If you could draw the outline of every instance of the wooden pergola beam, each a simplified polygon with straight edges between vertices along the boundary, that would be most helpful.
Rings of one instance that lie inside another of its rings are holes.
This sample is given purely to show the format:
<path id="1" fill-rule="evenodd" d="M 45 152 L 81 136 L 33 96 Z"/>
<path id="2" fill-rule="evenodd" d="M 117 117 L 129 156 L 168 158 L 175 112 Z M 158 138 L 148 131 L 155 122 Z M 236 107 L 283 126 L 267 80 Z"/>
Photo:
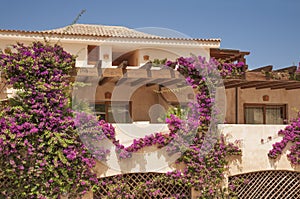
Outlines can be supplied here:
<path id="1" fill-rule="evenodd" d="M 186 84 L 185 80 L 183 79 L 175 79 L 165 82 L 161 83 L 160 85 L 164 86 L 168 86 L 176 84 L 180 82 L 183 82 L 183 81 L 184 80 L 184 84 L 185 82 Z"/>
<path id="2" fill-rule="evenodd" d="M 224 85 L 226 89 L 238 87 L 241 83 L 244 83 L 244 81 L 240 80 L 236 80 L 226 81 L 225 79 L 224 84 Z"/>
<path id="3" fill-rule="evenodd" d="M 271 72 L 273 68 L 273 65 L 266 65 L 268 66 L 263 66 L 252 70 L 249 72 L 263 72 L 261 71 L 267 72 Z"/>
<path id="4" fill-rule="evenodd" d="M 278 86 L 286 84 L 286 82 L 278 81 L 279 82 L 272 81 L 270 82 L 265 82 L 261 85 L 256 86 L 256 89 L 263 89 L 270 88 L 274 86 Z"/>
<path id="5" fill-rule="evenodd" d="M 132 82 L 131 81 L 131 86 L 136 86 L 146 81 L 148 79 L 146 78 L 140 78 L 136 80 Z"/>
<path id="6" fill-rule="evenodd" d="M 120 79 L 117 80 L 119 81 L 115 81 L 117 82 L 114 84 L 119 85 L 120 85 L 124 83 L 129 79 L 125 77 L 124 77 Z"/>
<path id="7" fill-rule="evenodd" d="M 112 80 L 114 78 L 112 77 L 104 77 L 100 79 L 98 83 L 99 87 L 100 86 Z"/>
<path id="8" fill-rule="evenodd" d="M 244 80 L 243 82 L 236 84 L 235 87 L 241 87 L 253 85 L 258 83 L 260 81 L 251 82 L 247 81 L 245 82 Z"/>
<path id="9" fill-rule="evenodd" d="M 165 78 L 153 78 L 153 80 L 152 80 L 148 82 L 147 82 L 146 86 L 149 86 L 157 84 L 157 85 L 163 82 L 169 80 Z"/>
<path id="10" fill-rule="evenodd" d="M 128 62 L 129 61 L 125 60 L 123 61 L 119 64 L 117 68 L 119 68 L 126 69 L 128 65 Z"/>
<path id="11" fill-rule="evenodd" d="M 300 81 L 282 80 L 262 80 L 252 81 L 234 80 L 225 80 L 224 83 L 225 88 L 228 89 L 232 88 L 239 87 L 242 89 L 252 88 L 261 89 L 267 89 L 265 88 L 276 89 L 293 88 L 296 87 L 297 89 L 300 84 Z"/>
<path id="12" fill-rule="evenodd" d="M 210 56 L 213 57 L 217 59 L 222 59 L 228 62 L 239 61 L 243 61 L 246 65 L 246 59 L 244 58 L 245 56 L 250 54 L 250 52 L 241 51 L 237 50 L 229 49 L 212 48 L 211 50 L 210 48 Z"/>
<path id="13" fill-rule="evenodd" d="M 252 88 L 257 86 L 260 85 L 264 84 L 266 82 L 262 81 L 252 81 L 245 83 L 239 87 L 241 87 L 241 89 L 243 89 Z"/>
<path id="14" fill-rule="evenodd" d="M 249 88 L 257 88 L 255 89 L 260 88 L 266 86 L 270 87 L 270 85 L 274 84 L 274 81 L 270 82 L 266 81 L 260 81 L 262 82 L 253 83 L 253 85 L 250 81 L 249 84 L 242 87 L 241 87 L 242 89 Z"/>
<path id="15" fill-rule="evenodd" d="M 300 89 L 300 83 L 297 87 L 297 85 L 293 86 L 289 86 L 284 89 L 289 90 Z"/>
<path id="16" fill-rule="evenodd" d="M 102 69 L 101 81 L 97 80 L 100 86 L 110 81 L 116 80 L 118 85 L 125 83 L 127 81 L 132 86 L 138 85 L 142 83 L 147 86 L 156 84 L 161 85 L 167 86 L 180 83 L 181 82 L 185 83 L 185 79 L 181 77 L 173 70 L 163 70 L 165 69 L 157 70 L 153 70 L 149 69 L 150 64 L 149 62 L 148 67 L 146 64 L 145 69 L 134 69 L 128 70 L 125 74 L 122 70 L 122 68 L 108 68 Z M 261 89 L 269 88 L 272 89 L 298 89 L 300 82 L 294 80 L 289 80 L 285 77 L 281 79 L 267 79 L 265 74 L 260 71 L 262 70 L 267 72 L 271 70 L 273 66 L 269 65 L 247 72 L 244 79 L 240 78 L 232 79 L 224 79 L 224 85 L 226 89 L 235 88 L 239 87 L 242 89 L 252 88 Z M 81 73 L 88 73 L 79 75 L 79 77 L 84 76 L 92 77 L 95 76 L 95 68 L 84 68 Z M 286 72 L 292 72 L 295 70 L 295 66 L 294 66 L 283 69 L 277 70 L 277 72 L 285 71 Z"/>
<path id="17" fill-rule="evenodd" d="M 250 88 L 265 84 L 265 81 L 243 81 L 239 82 L 230 84 L 226 83 L 228 84 L 225 84 L 225 88 L 228 89 L 228 88 L 241 87 L 241 89 Z"/>
<path id="18" fill-rule="evenodd" d="M 290 83 L 285 82 L 287 83 L 280 85 L 275 86 L 277 85 L 271 87 L 272 90 L 279 89 L 285 89 L 289 87 L 292 87 L 300 85 L 300 82 L 296 82 L 294 81 L 292 82 L 288 82 Z"/>
<path id="19" fill-rule="evenodd" d="M 273 71 L 278 72 L 284 72 L 293 73 L 297 70 L 297 66 L 289 66 L 289 67 L 278 69 Z"/>
<path id="20" fill-rule="evenodd" d="M 267 80 L 266 75 L 261 72 L 256 72 L 250 71 L 252 72 L 246 72 L 245 75 L 245 79 L 248 81 L 263 81 Z"/>

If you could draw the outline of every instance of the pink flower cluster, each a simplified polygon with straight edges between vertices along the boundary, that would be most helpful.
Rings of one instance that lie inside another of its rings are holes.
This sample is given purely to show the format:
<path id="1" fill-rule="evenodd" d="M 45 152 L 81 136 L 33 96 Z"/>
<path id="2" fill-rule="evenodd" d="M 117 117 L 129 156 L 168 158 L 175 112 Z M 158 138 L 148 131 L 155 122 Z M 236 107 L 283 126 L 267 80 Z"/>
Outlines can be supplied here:
<path id="1" fill-rule="evenodd" d="M 186 78 L 187 83 L 194 88 L 198 88 L 198 92 L 196 97 L 196 101 L 189 104 L 188 118 L 185 121 L 174 115 L 170 115 L 166 120 L 169 126 L 170 133 L 165 135 L 161 133 L 157 133 L 133 141 L 132 145 L 125 147 L 115 140 L 114 131 L 112 127 L 102 122 L 102 124 L 107 136 L 112 139 L 117 148 L 120 159 L 130 157 L 130 153 L 135 152 L 145 147 L 155 145 L 159 147 L 163 146 L 167 146 L 170 153 L 181 152 L 182 156 L 176 163 L 184 163 L 186 166 L 183 172 L 177 170 L 169 172 L 164 180 L 175 184 L 181 186 L 189 188 L 193 187 L 202 193 L 201 198 L 213 198 L 220 194 L 221 183 L 227 163 L 226 157 L 230 155 L 240 155 L 241 151 L 238 147 L 230 143 L 226 143 L 224 137 L 216 135 L 215 128 L 209 128 L 211 123 L 216 124 L 219 122 L 216 118 L 217 110 L 213 109 L 215 90 L 210 88 L 207 84 L 207 77 L 214 83 L 220 83 L 225 76 L 242 74 L 243 63 L 220 65 L 220 63 L 213 59 L 208 62 L 202 57 L 181 58 L 174 62 L 167 61 L 167 66 L 174 68 L 177 64 L 178 71 Z M 159 196 L 160 192 L 159 188 L 153 187 L 155 180 L 145 183 L 144 191 L 154 194 L 153 197 Z M 114 185 L 110 181 L 107 185 L 110 190 Z M 126 183 L 120 183 L 121 187 L 126 187 Z M 180 198 L 185 196 L 172 196 L 175 198 Z M 113 191 L 112 196 L 117 193 Z"/>
<path id="2" fill-rule="evenodd" d="M 287 156 L 293 165 L 300 165 L 300 111 L 297 119 L 292 120 L 291 124 L 287 126 L 284 130 L 279 130 L 278 134 L 283 136 L 283 139 L 279 142 L 277 142 L 271 146 L 274 147 L 269 151 L 268 156 L 273 159 L 275 159 L 279 157 L 283 152 L 289 142 L 293 144 L 290 148 L 290 152 Z"/>
<path id="3" fill-rule="evenodd" d="M 14 89 L 19 89 L 17 96 L 9 101 L 9 106 L 0 112 L 0 157 L 2 177 L 8 180 L 0 186 L 0 198 L 59 198 L 62 193 L 69 192 L 70 196 L 79 195 L 90 189 L 93 184 L 97 182 L 96 175 L 91 171 L 95 164 L 95 160 L 87 151 L 86 147 L 80 142 L 77 134 L 74 129 L 74 123 L 72 110 L 68 106 L 69 72 L 75 64 L 75 57 L 63 50 L 63 48 L 57 45 L 53 46 L 35 41 L 32 45 L 26 46 L 22 44 L 18 44 L 13 47 L 15 51 L 6 53 L 0 53 L 0 67 L 4 74 L 8 83 L 12 85 Z M 83 181 L 88 183 L 82 184 Z"/>

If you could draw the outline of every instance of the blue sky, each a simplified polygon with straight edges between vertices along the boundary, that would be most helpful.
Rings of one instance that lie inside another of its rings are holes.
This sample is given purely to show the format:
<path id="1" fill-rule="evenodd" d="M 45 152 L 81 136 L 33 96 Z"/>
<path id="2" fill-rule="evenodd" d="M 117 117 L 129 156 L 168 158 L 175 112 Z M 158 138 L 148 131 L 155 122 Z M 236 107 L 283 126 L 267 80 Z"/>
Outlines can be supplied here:
<path id="1" fill-rule="evenodd" d="M 246 59 L 250 68 L 255 68 L 261 66 L 272 64 L 275 68 L 281 68 L 295 64 L 296 66 L 300 60 L 300 0 L 187 0 L 183 1 L 175 0 L 84 0 L 29 0 L 25 1 L 21 0 L 2 0 L 0 10 L 0 29 L 44 30 L 56 28 L 71 24 L 81 10 L 86 9 L 86 12 L 79 18 L 78 23 L 113 25 L 121 25 L 131 28 L 158 27 L 172 29 L 196 38 L 222 38 L 221 48 L 238 49 L 252 52 Z"/>

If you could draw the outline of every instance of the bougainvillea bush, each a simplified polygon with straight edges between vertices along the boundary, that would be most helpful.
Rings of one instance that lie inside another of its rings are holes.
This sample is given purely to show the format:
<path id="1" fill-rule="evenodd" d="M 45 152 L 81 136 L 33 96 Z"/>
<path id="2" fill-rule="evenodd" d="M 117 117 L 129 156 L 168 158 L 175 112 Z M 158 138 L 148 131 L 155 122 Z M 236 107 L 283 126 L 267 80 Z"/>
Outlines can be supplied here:
<path id="1" fill-rule="evenodd" d="M 300 165 L 300 112 L 298 113 L 298 117 L 297 119 L 293 119 L 289 125 L 284 129 L 279 131 L 278 134 L 284 137 L 283 138 L 280 142 L 277 142 L 272 145 L 274 147 L 269 151 L 268 155 L 270 158 L 275 159 L 277 158 L 282 154 L 288 143 L 292 143 L 292 145 L 290 148 L 290 152 L 287 156 L 293 165 Z"/>
<path id="2" fill-rule="evenodd" d="M 201 57 L 193 57 L 185 58 L 181 57 L 175 62 L 167 62 L 166 65 L 173 68 L 177 65 L 177 70 L 185 77 L 188 84 L 199 91 L 196 96 L 196 101 L 190 103 L 190 110 L 187 119 L 183 121 L 180 117 L 171 114 L 166 120 L 170 130 L 169 134 L 156 133 L 133 141 L 132 145 L 125 147 L 120 144 L 115 138 L 114 128 L 101 121 L 102 128 L 114 143 L 116 144 L 120 159 L 131 158 L 130 153 L 135 152 L 145 147 L 155 145 L 159 147 L 169 147 L 171 154 L 174 150 L 178 153 L 178 147 L 185 146 L 182 156 L 176 162 L 176 164 L 184 164 L 186 168 L 182 171 L 178 170 L 170 171 L 166 175 L 153 179 L 142 184 L 134 190 L 131 190 L 131 194 L 125 195 L 127 187 L 126 180 L 119 179 L 121 176 L 115 176 L 115 180 L 108 181 L 104 178 L 100 179 L 99 186 L 103 187 L 110 193 L 105 197 L 110 199 L 117 198 L 121 198 L 126 195 L 127 198 L 140 198 L 144 196 L 160 198 L 161 188 L 154 186 L 158 180 L 167 183 L 179 185 L 188 188 L 193 188 L 199 192 L 198 198 L 218 198 L 225 197 L 224 184 L 223 185 L 224 175 L 228 165 L 227 157 L 231 155 L 241 155 L 241 150 L 236 146 L 231 143 L 226 143 L 226 139 L 218 134 L 215 127 L 212 123 L 217 124 L 218 120 L 216 116 L 218 112 L 213 108 L 214 102 L 215 86 L 220 86 L 222 79 L 226 76 L 236 76 L 239 71 L 238 76 L 242 75 L 243 71 L 242 69 L 243 63 L 222 65 L 214 59 L 207 61 Z M 179 142 L 179 145 L 170 145 L 173 139 L 182 138 L 183 142 Z M 175 194 L 170 198 L 187 198 L 187 196 L 179 196 Z M 190 140 L 188 147 L 185 142 L 188 138 Z M 196 129 L 196 134 L 190 132 Z"/>
<path id="3" fill-rule="evenodd" d="M 95 164 L 95 160 L 87 151 L 85 147 L 80 141 L 74 127 L 73 113 L 68 107 L 69 77 L 69 73 L 75 63 L 75 57 L 65 52 L 59 45 L 52 45 L 35 42 L 29 46 L 25 46 L 21 44 L 14 45 L 12 50 L 5 53 L 0 53 L 0 66 L 8 82 L 14 89 L 18 89 L 17 95 L 9 101 L 9 105 L 0 114 L 0 182 L 2 182 L 0 188 L 0 198 L 60 198 L 63 194 L 71 198 L 82 194 L 91 189 L 91 187 L 97 180 L 95 175 L 91 169 Z"/>
<path id="4" fill-rule="evenodd" d="M 1 54 L 0 66 L 9 84 L 19 91 L 0 114 L 0 179 L 3 183 L 0 187 L 1 197 L 10 198 L 59 198 L 64 195 L 70 198 L 79 196 L 91 189 L 92 185 L 99 183 L 106 186 L 110 193 L 106 198 L 122 198 L 127 188 L 124 180 L 117 180 L 113 183 L 105 182 L 105 178 L 97 182 L 96 175 L 91 171 L 95 164 L 95 157 L 99 160 L 105 161 L 107 155 L 110 151 L 92 143 L 100 143 L 105 138 L 110 139 L 115 146 L 120 160 L 132 157 L 131 154 L 145 147 L 155 145 L 159 147 L 169 146 L 169 153 L 177 152 L 184 146 L 182 157 L 175 163 L 182 163 L 186 165 L 183 171 L 175 170 L 170 172 L 162 179 L 153 179 L 140 186 L 127 197 L 136 198 L 147 195 L 159 197 L 160 191 L 155 185 L 156 180 L 163 180 L 167 183 L 182 185 L 199 191 L 199 198 L 212 198 L 223 194 L 222 183 L 227 164 L 226 157 L 230 155 L 238 155 L 242 152 L 231 143 L 227 143 L 223 136 L 218 136 L 215 128 L 210 128 L 212 124 L 218 124 L 216 117 L 217 112 L 213 107 L 214 103 L 215 85 L 220 83 L 220 77 L 241 75 L 243 63 L 223 65 L 213 59 L 207 61 L 201 57 L 180 58 L 175 62 L 166 62 L 167 67 L 173 67 L 177 65 L 178 70 L 186 79 L 187 83 L 198 90 L 196 101 L 190 104 L 190 111 L 186 121 L 173 114 L 165 120 L 169 124 L 170 134 L 157 133 L 133 141 L 132 145 L 125 147 L 116 140 L 114 128 L 104 121 L 97 122 L 90 116 L 83 113 L 74 113 L 68 106 L 69 78 L 68 74 L 74 65 L 75 58 L 66 52 L 59 46 L 53 46 L 36 42 L 29 46 L 25 46 L 21 44 L 15 45 L 13 50 Z M 87 138 L 86 146 L 80 142 L 79 137 Z M 93 153 L 94 158 L 88 153 L 86 147 Z M 172 198 L 179 198 L 183 197 L 175 194 Z M 176 140 L 175 144 L 169 144 Z"/>

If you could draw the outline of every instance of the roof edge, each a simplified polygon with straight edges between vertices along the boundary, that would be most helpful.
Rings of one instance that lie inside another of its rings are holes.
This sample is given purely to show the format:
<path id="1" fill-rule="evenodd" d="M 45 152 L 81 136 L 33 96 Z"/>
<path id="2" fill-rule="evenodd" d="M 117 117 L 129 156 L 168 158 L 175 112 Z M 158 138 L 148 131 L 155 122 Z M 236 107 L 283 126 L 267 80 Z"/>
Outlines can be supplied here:
<path id="1" fill-rule="evenodd" d="M 56 35 L 63 36 L 61 35 L 72 36 L 82 36 L 101 37 L 106 37 L 125 38 L 129 38 L 133 39 L 137 38 L 142 39 L 147 39 L 169 40 L 188 41 L 192 41 L 211 42 L 221 42 L 221 39 L 219 38 L 178 38 L 166 37 L 162 37 L 154 35 L 148 36 L 150 37 L 132 36 L 119 36 L 103 35 L 99 36 L 91 34 L 68 33 L 67 32 L 63 33 L 53 32 L 53 30 L 40 31 L 22 30 L 2 29 L 0 29 L 0 34 L 3 33 L 13 33 L 22 35 L 23 34 L 38 34 L 42 36 L 47 35 Z M 122 26 L 109 26 L 112 27 L 124 27 Z"/>

